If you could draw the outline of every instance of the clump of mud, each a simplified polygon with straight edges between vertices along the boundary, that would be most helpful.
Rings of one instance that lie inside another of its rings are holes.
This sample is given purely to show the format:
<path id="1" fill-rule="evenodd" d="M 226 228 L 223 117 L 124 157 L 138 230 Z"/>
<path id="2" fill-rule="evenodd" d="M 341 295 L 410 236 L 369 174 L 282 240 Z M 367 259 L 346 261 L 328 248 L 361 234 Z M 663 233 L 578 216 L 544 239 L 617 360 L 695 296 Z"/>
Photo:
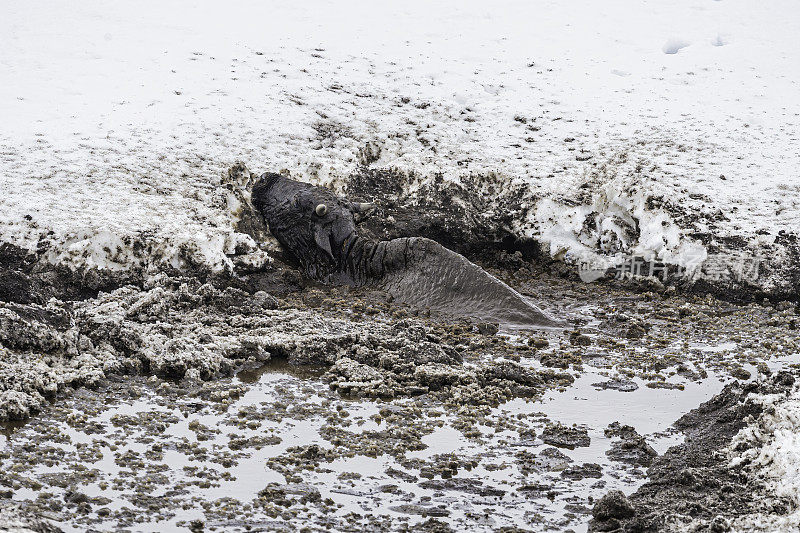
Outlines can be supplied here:
<path id="1" fill-rule="evenodd" d="M 617 422 L 611 424 L 604 432 L 607 437 L 611 437 L 615 436 L 620 437 L 619 441 L 613 443 L 611 449 L 606 452 L 606 455 L 613 460 L 634 465 L 647 467 L 651 465 L 653 460 L 658 454 L 634 428 L 628 425 L 622 425 Z"/>
<path id="2" fill-rule="evenodd" d="M 470 324 L 441 329 L 445 337 L 435 332 L 436 324 L 413 318 L 397 318 L 408 311 L 393 308 L 386 296 L 330 289 L 325 292 L 312 288 L 298 292 L 278 274 L 272 277 L 273 286 L 282 284 L 283 299 L 258 288 L 265 282 L 263 275 L 250 284 L 241 279 L 222 284 L 191 277 L 160 274 L 145 279 L 141 285 L 128 284 L 83 300 L 65 301 L 53 298 L 41 303 L 0 302 L 0 420 L 25 419 L 68 387 L 93 386 L 108 374 L 153 374 L 173 380 L 188 378 L 207 380 L 228 375 L 245 364 L 259 364 L 278 357 L 294 365 L 320 365 L 330 368 L 326 377 L 334 388 L 347 395 L 389 397 L 435 392 L 450 395 L 456 402 L 496 404 L 515 396 L 532 396 L 549 386 L 570 383 L 571 375 L 529 369 L 502 357 L 522 350 L 490 334 L 483 334 Z M 481 360 L 480 367 L 466 367 L 463 362 Z"/>
<path id="3" fill-rule="evenodd" d="M 495 175 L 471 176 L 458 183 L 438 178 L 429 181 L 412 174 L 405 174 L 395 171 L 363 168 L 349 177 L 344 188 L 345 195 L 353 199 L 373 202 L 377 210 L 361 224 L 361 230 L 370 237 L 381 240 L 403 237 L 427 237 L 455 251 L 471 257 L 506 247 L 512 251 L 518 248 L 524 249 L 529 257 L 540 256 L 537 245 L 532 241 L 521 242 L 513 229 L 517 220 L 525 220 L 528 214 L 527 189 L 524 185 L 511 186 Z"/>

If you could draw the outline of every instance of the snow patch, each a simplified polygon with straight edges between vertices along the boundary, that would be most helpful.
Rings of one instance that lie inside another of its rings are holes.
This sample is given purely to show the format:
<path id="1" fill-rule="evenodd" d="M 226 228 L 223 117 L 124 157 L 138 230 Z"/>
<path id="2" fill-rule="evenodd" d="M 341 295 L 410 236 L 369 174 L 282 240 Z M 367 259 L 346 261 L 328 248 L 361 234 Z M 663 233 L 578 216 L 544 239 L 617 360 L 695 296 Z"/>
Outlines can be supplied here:
<path id="1" fill-rule="evenodd" d="M 753 10 L 745 0 L 699 6 L 690 0 L 632 5 L 628 2 L 516 2 L 487 16 L 484 2 L 382 4 L 366 10 L 353 3 L 265 4 L 250 0 L 198 10 L 186 2 L 165 4 L 148 0 L 134 4 L 83 3 L 80 10 L 56 3 L 14 3 L 0 20 L 0 60 L 10 79 L 0 86 L 0 186 L 0 239 L 34 250 L 44 244 L 54 259 L 117 268 L 144 259 L 138 243 L 174 264 L 202 260 L 217 268 L 230 268 L 223 241 L 236 223 L 220 180 L 234 161 L 247 161 L 257 172 L 289 170 L 293 178 L 324 184 L 339 182 L 362 165 L 412 172 L 424 179 L 450 179 L 493 172 L 529 186 L 531 194 L 567 208 L 537 207 L 546 219 L 555 210 L 555 226 L 530 231 L 549 236 L 554 256 L 582 253 L 594 236 L 575 229 L 594 208 L 576 186 L 576 177 L 622 151 L 643 164 L 641 173 L 654 193 L 693 213 L 709 203 L 722 213 L 713 227 L 703 221 L 672 220 L 689 234 L 712 234 L 768 250 L 774 273 L 787 261 L 786 244 L 772 245 L 781 232 L 800 227 L 800 192 L 794 189 L 800 157 L 794 145 L 800 101 L 792 97 L 800 70 L 794 45 L 800 26 L 792 1 L 779 0 L 771 10 Z M 672 229 L 656 227 L 665 219 L 638 215 L 630 205 L 605 211 L 597 231 L 604 235 L 602 255 L 615 246 L 667 255 L 683 254 Z M 729 46 L 711 47 L 709 27 L 737 37 Z M 780 271 L 763 288 L 786 287 L 787 272 Z M 627 212 L 639 222 L 640 238 L 631 239 Z M 668 54 L 691 42 L 691 53 Z M 662 51 L 659 36 L 673 35 Z M 108 72 L 130 72 L 136 76 L 109 76 Z M 628 201 L 637 202 L 636 193 L 624 191 Z"/>
<path id="2" fill-rule="evenodd" d="M 676 54 L 682 49 L 687 47 L 691 45 L 691 42 L 685 39 L 677 37 L 673 37 L 666 41 L 662 48 L 663 53 L 669 55 Z"/>
<path id="3" fill-rule="evenodd" d="M 519 229 L 526 237 L 534 238 L 546 244 L 551 257 L 572 264 L 594 264 L 598 269 L 614 267 L 633 256 L 648 261 L 656 261 L 682 267 L 688 277 L 697 276 L 699 267 L 708 255 L 704 245 L 687 236 L 673 220 L 669 213 L 662 209 L 647 207 L 651 192 L 646 188 L 633 190 L 625 179 L 617 178 L 602 186 L 589 202 L 583 205 L 569 206 L 550 198 L 542 199 L 531 212 L 524 228 Z"/>

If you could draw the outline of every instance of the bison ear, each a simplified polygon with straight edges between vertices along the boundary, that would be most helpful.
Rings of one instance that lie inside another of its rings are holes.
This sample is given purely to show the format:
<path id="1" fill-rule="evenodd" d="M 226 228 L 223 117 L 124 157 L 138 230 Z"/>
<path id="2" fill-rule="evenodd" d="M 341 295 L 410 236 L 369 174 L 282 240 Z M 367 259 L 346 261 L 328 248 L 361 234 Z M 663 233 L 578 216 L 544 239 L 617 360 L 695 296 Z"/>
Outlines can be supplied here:
<path id="1" fill-rule="evenodd" d="M 321 226 L 317 226 L 315 230 L 314 235 L 315 241 L 319 248 L 326 252 L 331 259 L 333 259 L 333 253 L 331 249 L 329 234 L 328 230 Z"/>

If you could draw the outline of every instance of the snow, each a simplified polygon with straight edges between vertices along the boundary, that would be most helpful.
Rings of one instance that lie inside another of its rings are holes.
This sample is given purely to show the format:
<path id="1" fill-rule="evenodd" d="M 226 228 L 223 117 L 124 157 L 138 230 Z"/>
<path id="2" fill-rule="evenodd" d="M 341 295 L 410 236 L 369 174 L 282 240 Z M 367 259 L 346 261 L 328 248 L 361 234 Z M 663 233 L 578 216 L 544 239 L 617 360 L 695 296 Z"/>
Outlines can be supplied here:
<path id="1" fill-rule="evenodd" d="M 781 394 L 770 394 L 760 395 L 753 399 L 764 407 L 764 413 L 734 437 L 729 449 L 735 451 L 738 445 L 747 450 L 740 453 L 732 452 L 731 465 L 735 467 L 744 462 L 752 474 L 765 481 L 769 493 L 768 498 L 778 501 L 785 499 L 790 503 L 790 512 L 782 515 L 778 514 L 759 513 L 738 518 L 731 524 L 734 531 L 766 531 L 770 532 L 797 531 L 800 527 L 800 387 L 796 386 L 788 397 Z"/>
<path id="2" fill-rule="evenodd" d="M 739 238 L 748 245 L 744 253 L 766 253 L 768 262 L 783 263 L 788 253 L 773 241 L 780 232 L 800 229 L 800 89 L 800 5 L 793 1 L 712 0 L 437 2 L 414 0 L 394 3 L 313 1 L 285 3 L 245 0 L 225 2 L 42 2 L 6 2 L 0 24 L 0 241 L 46 251 L 47 260 L 87 268 L 119 269 L 197 264 L 225 270 L 237 248 L 252 253 L 257 243 L 232 229 L 238 200 L 223 186 L 227 169 L 239 159 L 256 172 L 287 169 L 296 178 L 336 186 L 363 161 L 368 146 L 373 166 L 412 171 L 426 180 L 438 172 L 447 180 L 492 172 L 511 183 L 525 183 L 535 206 L 515 230 L 540 241 L 553 257 L 575 262 L 588 256 L 608 257 L 616 249 L 689 267 L 713 253 L 697 234 Z M 776 492 L 800 505 L 800 392 L 775 402 L 775 410 L 750 437 L 765 442 L 754 459 Z M 751 517 L 740 529 L 798 526 L 797 512 L 785 517 Z M 586 217 L 594 213 L 602 240 L 584 232 Z M 633 240 L 625 228 L 634 223 L 641 233 Z M 669 200 L 670 207 L 650 205 L 653 197 Z M 766 288 L 786 282 L 766 279 Z"/>
<path id="3" fill-rule="evenodd" d="M 684 39 L 678 38 L 669 38 L 662 48 L 662 51 L 666 54 L 676 54 L 682 49 L 688 47 L 692 43 Z"/>
<path id="4" fill-rule="evenodd" d="M 779 231 L 800 228 L 798 121 L 800 117 L 797 3 L 784 0 L 762 6 L 743 0 L 528 2 L 310 2 L 287 4 L 246 0 L 221 4 L 187 2 L 63 3 L 49 1 L 7 4 L 0 25 L 0 117 L 0 180 L 0 238 L 33 248 L 41 241 L 51 244 L 51 260 L 113 268 L 139 264 L 204 261 L 214 268 L 226 268 L 225 243 L 235 238 L 230 209 L 220 181 L 233 161 L 244 160 L 255 171 L 288 169 L 294 177 L 335 185 L 356 168 L 365 145 L 380 149 L 375 165 L 457 180 L 464 175 L 494 172 L 510 182 L 524 182 L 539 201 L 534 219 L 520 222 L 519 232 L 540 239 L 557 258 L 604 252 L 579 232 L 584 216 L 599 207 L 601 216 L 635 219 L 644 231 L 626 252 L 669 259 L 685 266 L 707 251 L 692 233 L 742 237 L 754 250 L 771 244 Z M 646 207 L 651 196 L 665 197 L 685 212 L 701 212 L 699 219 L 680 222 L 668 210 Z M 591 201 L 579 194 L 588 182 Z M 605 228 L 620 233 L 613 220 Z"/>

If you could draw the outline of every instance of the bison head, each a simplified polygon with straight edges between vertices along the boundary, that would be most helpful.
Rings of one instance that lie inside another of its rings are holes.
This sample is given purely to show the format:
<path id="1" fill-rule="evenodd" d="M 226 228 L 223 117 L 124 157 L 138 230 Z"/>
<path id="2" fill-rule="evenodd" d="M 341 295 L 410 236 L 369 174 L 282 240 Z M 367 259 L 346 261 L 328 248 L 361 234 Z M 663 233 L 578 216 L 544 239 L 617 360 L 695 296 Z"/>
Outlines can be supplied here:
<path id="1" fill-rule="evenodd" d="M 325 282 L 335 274 L 342 271 L 348 248 L 356 236 L 356 215 L 366 208 L 365 204 L 352 203 L 337 196 L 327 189 L 290 179 L 275 173 L 264 173 L 254 185 L 252 191 L 252 201 L 254 206 L 262 215 L 270 230 L 288 253 L 296 259 L 307 276 Z"/>

